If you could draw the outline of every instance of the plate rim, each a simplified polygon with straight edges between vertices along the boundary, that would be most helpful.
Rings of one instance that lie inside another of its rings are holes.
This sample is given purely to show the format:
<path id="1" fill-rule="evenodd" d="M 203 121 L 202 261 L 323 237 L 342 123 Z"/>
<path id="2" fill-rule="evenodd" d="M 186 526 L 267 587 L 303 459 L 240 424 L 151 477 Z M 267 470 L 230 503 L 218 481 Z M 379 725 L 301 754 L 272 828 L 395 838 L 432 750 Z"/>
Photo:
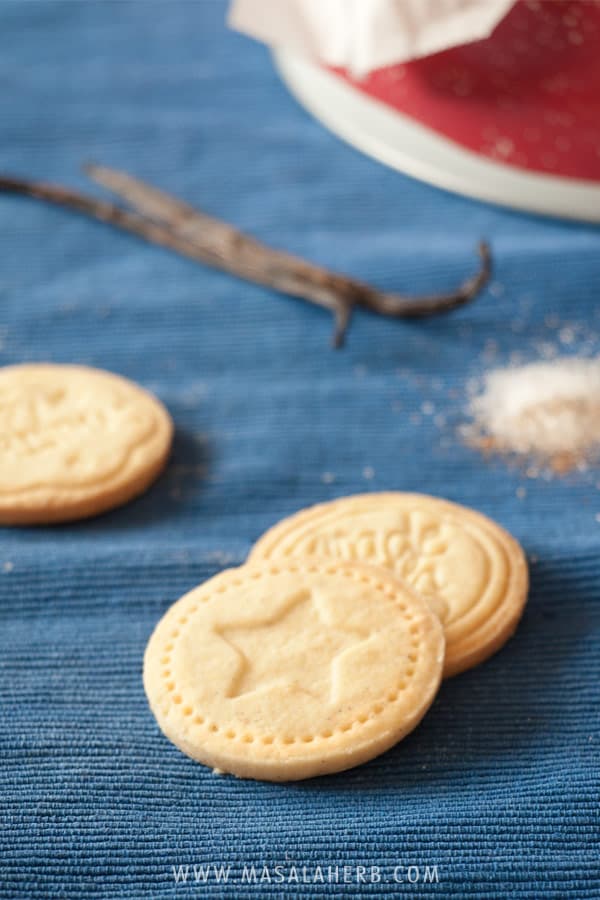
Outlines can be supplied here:
<path id="1" fill-rule="evenodd" d="M 550 217 L 600 223 L 600 182 L 537 173 L 502 164 L 464 148 L 404 114 L 392 110 L 380 101 L 360 92 L 316 63 L 283 49 L 275 49 L 273 53 L 275 64 L 285 84 L 298 101 L 331 131 L 362 152 L 398 171 L 440 188 L 503 207 Z"/>

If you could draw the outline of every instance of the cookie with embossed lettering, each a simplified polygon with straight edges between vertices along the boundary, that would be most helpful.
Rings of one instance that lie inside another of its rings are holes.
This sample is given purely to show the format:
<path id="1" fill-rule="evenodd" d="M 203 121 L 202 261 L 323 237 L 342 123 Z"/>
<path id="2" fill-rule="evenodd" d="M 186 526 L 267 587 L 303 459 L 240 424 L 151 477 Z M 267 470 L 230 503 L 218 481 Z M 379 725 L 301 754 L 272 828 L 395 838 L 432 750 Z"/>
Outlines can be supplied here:
<path id="1" fill-rule="evenodd" d="M 443 625 L 446 639 L 445 677 L 451 676 L 477 665 L 497 651 L 513 633 L 523 612 L 528 590 L 528 571 L 525 555 L 516 540 L 492 520 L 468 508 L 430 496 L 397 492 L 351 496 L 309 508 L 278 523 L 259 539 L 249 558 L 255 563 L 260 559 L 287 560 L 296 557 L 334 558 L 350 561 L 356 560 L 386 567 L 415 587 L 430 603 Z"/>
<path id="2" fill-rule="evenodd" d="M 0 524 L 46 524 L 90 517 L 124 503 L 141 493 L 153 482 L 165 465 L 171 445 L 173 428 L 169 414 L 157 399 L 130 381 L 105 371 L 75 365 L 28 364 L 0 368 Z"/>
<path id="3" fill-rule="evenodd" d="M 149 640 L 144 659 L 144 685 L 151 708 L 164 734 L 186 754 L 213 768 L 242 777 L 276 781 L 301 779 L 347 769 L 372 758 L 395 744 L 416 726 L 434 699 L 441 677 L 444 649 L 443 630 L 425 600 L 386 571 L 366 566 L 299 560 L 279 564 L 262 562 L 223 572 L 183 597 L 168 610 Z"/>

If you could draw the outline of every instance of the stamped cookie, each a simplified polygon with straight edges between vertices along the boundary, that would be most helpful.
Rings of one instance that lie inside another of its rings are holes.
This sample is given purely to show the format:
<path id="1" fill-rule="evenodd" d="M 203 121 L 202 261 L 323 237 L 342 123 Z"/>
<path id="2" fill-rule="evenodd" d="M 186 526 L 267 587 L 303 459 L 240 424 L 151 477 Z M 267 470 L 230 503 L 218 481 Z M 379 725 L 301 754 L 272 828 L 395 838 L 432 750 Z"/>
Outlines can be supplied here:
<path id="1" fill-rule="evenodd" d="M 443 624 L 446 640 L 445 677 L 454 675 L 478 664 L 496 652 L 514 632 L 526 602 L 528 587 L 528 572 L 525 556 L 519 544 L 504 530 L 488 518 L 465 507 L 425 495 L 402 493 L 375 493 L 348 497 L 304 510 L 274 526 L 255 545 L 249 560 L 256 562 L 260 559 L 287 560 L 296 557 L 332 558 L 350 561 L 356 560 L 386 567 L 415 587 L 429 602 Z"/>
<path id="2" fill-rule="evenodd" d="M 301 779 L 347 769 L 379 755 L 415 728 L 433 700 L 441 678 L 444 644 L 442 628 L 424 600 L 384 570 L 358 565 L 300 560 L 274 564 L 265 562 L 223 572 L 174 603 L 155 629 L 144 656 L 144 684 L 149 703 L 162 731 L 183 752 L 206 765 L 242 777 L 276 781 Z"/>
<path id="3" fill-rule="evenodd" d="M 124 503 L 144 491 L 158 475 L 166 463 L 172 439 L 172 422 L 165 408 L 151 395 L 131 382 L 108 372 L 75 365 L 28 364 L 0 368 L 0 524 L 45 524 L 89 517 Z"/>

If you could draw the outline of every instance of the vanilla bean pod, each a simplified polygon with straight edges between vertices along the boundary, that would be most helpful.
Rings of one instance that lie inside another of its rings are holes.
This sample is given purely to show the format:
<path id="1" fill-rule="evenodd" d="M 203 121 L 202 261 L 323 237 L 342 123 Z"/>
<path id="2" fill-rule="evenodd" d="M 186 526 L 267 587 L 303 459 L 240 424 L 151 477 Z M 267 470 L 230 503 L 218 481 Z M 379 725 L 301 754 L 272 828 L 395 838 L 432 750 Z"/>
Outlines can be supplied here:
<path id="1" fill-rule="evenodd" d="M 424 317 L 447 312 L 473 300 L 488 281 L 491 270 L 491 258 L 488 244 L 479 244 L 480 269 L 454 292 L 417 298 L 382 292 L 367 284 L 333 272 L 288 253 L 273 249 L 232 227 L 124 173 L 99 166 L 88 166 L 86 170 L 92 178 L 130 203 L 138 212 L 54 184 L 0 176 L 0 192 L 20 194 L 74 210 L 231 274 L 324 307 L 334 314 L 336 325 L 333 344 L 339 347 L 343 343 L 354 308 L 362 308 L 378 314 L 397 318 Z"/>

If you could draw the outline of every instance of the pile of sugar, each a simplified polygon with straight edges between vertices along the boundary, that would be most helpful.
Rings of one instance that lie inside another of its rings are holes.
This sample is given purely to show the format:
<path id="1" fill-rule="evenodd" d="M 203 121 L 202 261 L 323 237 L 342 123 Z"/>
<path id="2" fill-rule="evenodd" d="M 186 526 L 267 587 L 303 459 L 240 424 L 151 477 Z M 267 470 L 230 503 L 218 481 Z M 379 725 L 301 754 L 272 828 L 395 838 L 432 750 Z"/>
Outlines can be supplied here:
<path id="1" fill-rule="evenodd" d="M 537 459 L 559 473 L 578 467 L 582 468 L 600 453 L 600 358 L 565 357 L 526 365 L 493 370 L 484 375 L 482 392 L 471 399 L 468 409 L 473 421 L 463 432 L 468 441 L 483 450 L 519 454 Z"/>

